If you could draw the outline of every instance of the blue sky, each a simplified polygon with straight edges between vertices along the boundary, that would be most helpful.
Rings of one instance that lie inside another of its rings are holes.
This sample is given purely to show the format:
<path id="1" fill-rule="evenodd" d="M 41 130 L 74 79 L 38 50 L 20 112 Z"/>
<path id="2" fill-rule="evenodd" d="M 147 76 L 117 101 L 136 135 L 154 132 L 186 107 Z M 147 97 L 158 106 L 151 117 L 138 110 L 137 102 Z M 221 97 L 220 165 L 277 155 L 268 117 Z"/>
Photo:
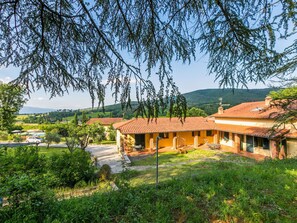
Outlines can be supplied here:
<path id="1" fill-rule="evenodd" d="M 192 61 L 192 64 L 184 64 L 177 62 L 173 62 L 173 76 L 175 82 L 179 88 L 180 92 L 184 93 L 194 91 L 200 89 L 215 88 L 219 88 L 218 82 L 214 82 L 215 78 L 216 77 L 208 75 L 207 66 L 207 56 L 201 56 L 197 55 L 197 61 Z M 87 92 L 70 92 L 62 97 L 57 97 L 50 99 L 50 95 L 45 93 L 42 89 L 31 94 L 26 106 L 30 106 L 44 108 L 51 108 L 60 109 L 67 108 L 71 109 L 84 108 L 91 107 L 91 100 Z M 0 80 L 7 82 L 11 81 L 18 76 L 19 70 L 18 68 L 10 67 L 6 68 L 4 67 L 0 67 Z M 114 98 L 111 97 L 111 93 L 109 91 L 105 100 L 105 105 L 114 104 Z M 268 86 L 263 85 L 265 84 L 260 83 L 256 85 L 254 83 L 250 83 L 248 88 L 264 88 Z M 152 77 L 153 80 L 158 78 Z"/>

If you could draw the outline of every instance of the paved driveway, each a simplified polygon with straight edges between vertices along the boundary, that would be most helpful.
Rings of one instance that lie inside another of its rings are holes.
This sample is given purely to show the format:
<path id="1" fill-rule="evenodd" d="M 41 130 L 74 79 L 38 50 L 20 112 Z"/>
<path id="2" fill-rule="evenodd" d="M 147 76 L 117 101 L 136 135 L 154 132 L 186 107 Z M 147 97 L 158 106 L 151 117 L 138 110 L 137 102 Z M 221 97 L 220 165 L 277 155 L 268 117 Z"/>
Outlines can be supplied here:
<path id="1" fill-rule="evenodd" d="M 91 145 L 86 148 L 86 152 L 87 151 L 91 152 L 93 156 L 97 157 L 97 162 L 98 160 L 99 165 L 107 164 L 111 167 L 112 171 L 112 173 L 119 173 L 123 171 L 122 160 L 119 154 L 115 145 Z"/>

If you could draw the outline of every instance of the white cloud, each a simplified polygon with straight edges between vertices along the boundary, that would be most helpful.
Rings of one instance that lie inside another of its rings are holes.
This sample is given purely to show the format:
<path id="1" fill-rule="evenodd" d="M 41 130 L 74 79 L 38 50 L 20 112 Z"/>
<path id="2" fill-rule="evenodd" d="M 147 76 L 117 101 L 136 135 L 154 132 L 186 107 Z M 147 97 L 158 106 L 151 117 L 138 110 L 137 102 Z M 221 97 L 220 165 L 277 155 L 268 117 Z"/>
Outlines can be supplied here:
<path id="1" fill-rule="evenodd" d="M 5 83 L 7 83 L 11 81 L 13 79 L 11 77 L 7 76 L 3 78 L 0 78 L 0 82 L 1 81 Z M 0 67 L 0 69 L 1 69 L 1 68 Z"/>
<path id="2" fill-rule="evenodd" d="M 46 99 L 43 97 L 34 97 L 29 100 L 40 101 L 44 101 Z"/>

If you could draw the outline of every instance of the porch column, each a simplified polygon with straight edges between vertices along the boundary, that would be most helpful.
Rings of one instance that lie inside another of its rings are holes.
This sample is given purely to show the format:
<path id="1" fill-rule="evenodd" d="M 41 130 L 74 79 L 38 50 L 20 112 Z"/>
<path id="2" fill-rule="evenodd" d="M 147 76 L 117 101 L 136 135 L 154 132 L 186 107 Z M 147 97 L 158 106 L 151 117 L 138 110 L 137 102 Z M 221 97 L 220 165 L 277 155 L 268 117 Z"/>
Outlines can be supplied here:
<path id="1" fill-rule="evenodd" d="M 278 152 L 279 154 L 278 149 L 278 142 L 274 140 L 270 140 L 270 144 L 271 158 L 278 158 Z"/>
<path id="2" fill-rule="evenodd" d="M 235 143 L 234 141 L 234 148 L 237 153 L 241 152 L 240 151 L 240 145 L 241 141 L 240 143 L 240 138 L 237 133 L 236 135 L 235 133 L 234 139 Z"/>
<path id="3" fill-rule="evenodd" d="M 198 135 L 195 135 L 194 138 L 194 147 L 197 148 L 198 148 L 199 144 L 199 142 L 198 138 L 199 140 Z"/>
<path id="4" fill-rule="evenodd" d="M 172 146 L 173 144 L 172 149 L 177 149 L 177 137 L 175 137 L 177 136 L 173 137 L 173 143 Z"/>
<path id="5" fill-rule="evenodd" d="M 218 136 L 219 132 L 217 131 L 215 132 L 213 138 L 214 136 L 214 142 L 215 144 L 219 144 L 219 139 L 218 141 L 219 137 Z"/>
<path id="6" fill-rule="evenodd" d="M 152 136 L 149 141 L 149 145 L 151 152 L 153 150 L 154 146 L 154 140 Z"/>

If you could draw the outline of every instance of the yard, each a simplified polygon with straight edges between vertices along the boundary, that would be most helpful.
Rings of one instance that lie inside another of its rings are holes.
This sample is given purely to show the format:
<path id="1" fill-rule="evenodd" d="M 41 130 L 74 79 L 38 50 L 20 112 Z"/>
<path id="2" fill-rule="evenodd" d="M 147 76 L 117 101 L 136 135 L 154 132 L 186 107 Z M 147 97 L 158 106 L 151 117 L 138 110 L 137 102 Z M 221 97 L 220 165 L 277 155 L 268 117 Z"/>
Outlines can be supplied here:
<path id="1" fill-rule="evenodd" d="M 217 150 L 198 149 L 196 150 L 192 150 L 185 154 L 180 154 L 176 151 L 160 153 L 159 156 L 159 181 L 164 182 L 179 178 L 188 178 L 194 176 L 210 173 L 217 171 L 228 170 L 251 167 L 257 164 L 255 160 L 237 155 L 238 154 L 228 153 Z M 145 184 L 154 184 L 156 179 L 156 155 L 150 155 L 145 158 L 132 161 L 132 166 L 126 174 L 130 185 L 134 187 Z"/>
<path id="2" fill-rule="evenodd" d="M 29 203 L 21 209 L 0 208 L 0 218 L 12 222 L 18 222 L 23 220 L 23 216 L 27 217 L 27 222 L 210 222 L 214 223 L 241 222 L 296 222 L 297 214 L 297 163 L 297 159 L 257 161 L 229 153 L 211 150 L 194 150 L 184 154 L 169 152 L 160 154 L 159 181 L 158 189 L 154 186 L 156 174 L 155 163 L 156 157 L 154 156 L 134 161 L 130 169 L 113 177 L 120 190 L 113 192 L 107 182 L 100 185 L 91 185 L 73 190 L 68 188 L 62 189 L 57 188 L 54 190 L 58 199 L 50 200 L 44 199 L 37 209 L 32 209 Z M 48 149 L 40 147 L 40 152 L 48 156 L 62 152 L 67 149 L 54 148 Z M 69 169 L 68 165 L 65 171 Z"/>

